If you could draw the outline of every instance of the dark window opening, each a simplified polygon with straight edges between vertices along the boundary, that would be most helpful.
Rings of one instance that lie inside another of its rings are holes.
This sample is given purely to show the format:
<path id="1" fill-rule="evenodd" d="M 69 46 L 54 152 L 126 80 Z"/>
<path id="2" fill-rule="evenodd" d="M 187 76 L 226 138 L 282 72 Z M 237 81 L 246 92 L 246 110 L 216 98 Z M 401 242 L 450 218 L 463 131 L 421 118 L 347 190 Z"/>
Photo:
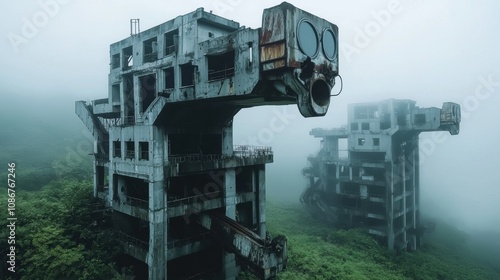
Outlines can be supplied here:
<path id="1" fill-rule="evenodd" d="M 126 141 L 125 143 L 126 149 L 126 153 L 125 157 L 128 159 L 134 159 L 135 157 L 135 153 L 134 142 L 132 141 Z"/>
<path id="2" fill-rule="evenodd" d="M 123 51 L 123 60 L 122 65 L 123 65 L 122 69 L 125 70 L 130 69 L 133 65 L 133 48 L 131 45 L 130 47 L 124 48 Z"/>
<path id="3" fill-rule="evenodd" d="M 169 135 L 169 150 L 171 156 L 180 155 L 194 154 L 203 155 L 220 155 L 222 152 L 222 136 L 219 134 L 203 134 L 187 133 L 185 134 L 173 134 Z"/>
<path id="4" fill-rule="evenodd" d="M 415 114 L 415 124 L 421 125 L 426 123 L 426 118 L 425 114 Z"/>
<path id="5" fill-rule="evenodd" d="M 181 76 L 181 85 L 182 87 L 186 86 L 190 86 L 194 85 L 194 71 L 195 67 L 191 64 L 193 63 L 189 63 L 181 65 L 180 64 Z"/>
<path id="6" fill-rule="evenodd" d="M 406 125 L 406 114 L 398 113 L 397 116 L 397 125 L 401 125 L 402 126 Z"/>
<path id="7" fill-rule="evenodd" d="M 382 115 L 380 125 L 380 129 L 383 130 L 390 128 L 391 126 L 390 114 L 389 113 L 385 113 L 387 114 Z"/>
<path id="8" fill-rule="evenodd" d="M 358 123 L 351 123 L 351 130 L 353 131 L 358 130 Z"/>
<path id="9" fill-rule="evenodd" d="M 376 146 L 380 146 L 380 139 L 378 138 L 373 138 L 373 145 Z"/>
<path id="10" fill-rule="evenodd" d="M 116 158 L 120 158 L 121 156 L 121 141 L 113 141 L 113 156 Z"/>
<path id="11" fill-rule="evenodd" d="M 207 272 L 221 271 L 223 266 L 222 250 L 219 248 L 212 248 L 210 249 L 194 253 L 171 260 L 167 262 L 167 274 L 165 279 L 200 279 L 201 276 L 205 276 L 209 274 Z M 189 269 L 178 269 L 186 266 L 184 264 L 196 264 L 189 267 Z M 182 244 L 183 237 L 179 237 L 180 241 L 176 242 Z M 190 240 L 184 242 L 189 244 Z M 190 236 L 184 236 L 185 239 Z M 172 225 L 169 229 L 173 227 Z"/>
<path id="12" fill-rule="evenodd" d="M 136 207 L 147 208 L 149 204 L 149 185 L 148 181 L 143 179 L 134 177 L 119 175 L 113 175 L 114 183 L 113 181 L 114 196 L 114 200 Z M 147 226 L 147 221 L 146 224 L 134 224 L 134 226 L 130 228 L 132 233 L 136 229 L 144 230 Z M 148 236 L 143 236 L 146 241 Z M 139 233 L 138 231 L 135 233 Z"/>
<path id="13" fill-rule="evenodd" d="M 208 80 L 224 79 L 231 76 L 234 76 L 235 68 L 235 54 L 234 50 L 218 55 L 211 55 L 207 56 L 208 62 Z"/>
<path id="14" fill-rule="evenodd" d="M 97 189 L 99 192 L 103 192 L 105 189 L 105 184 L 107 183 L 106 178 L 105 167 L 103 166 L 96 166 L 96 177 Z"/>
<path id="15" fill-rule="evenodd" d="M 168 195 L 169 205 L 178 205 L 187 202 L 183 199 L 197 197 L 198 201 L 204 201 L 214 199 L 219 199 L 223 193 L 224 181 L 224 175 L 220 176 L 216 174 L 224 174 L 216 170 L 211 173 L 194 174 L 187 176 L 172 177 L 169 182 Z"/>
<path id="16" fill-rule="evenodd" d="M 135 122 L 135 116 L 134 97 L 133 90 L 134 92 L 133 80 L 133 76 L 131 75 L 124 75 L 123 89 L 124 95 L 124 116 L 125 118 L 123 123 L 126 124 L 134 124 Z"/>
<path id="17" fill-rule="evenodd" d="M 365 138 L 358 138 L 358 145 L 362 146 L 363 145 L 365 144 Z"/>
<path id="18" fill-rule="evenodd" d="M 149 187 L 148 183 L 142 179 L 124 176 L 122 177 L 126 179 L 125 181 L 126 189 L 125 194 L 127 197 L 127 203 L 137 206 L 143 206 L 148 207 L 147 203 L 149 199 Z"/>
<path id="19" fill-rule="evenodd" d="M 139 142 L 139 160 L 149 160 L 149 142 Z"/>
<path id="20" fill-rule="evenodd" d="M 119 105 L 120 99 L 120 84 L 113 84 L 112 87 L 112 103 L 119 103 L 117 104 L 112 104 L 115 105 Z"/>
<path id="21" fill-rule="evenodd" d="M 369 123 L 362 123 L 361 128 L 362 126 L 362 130 L 370 130 L 370 126 Z"/>
<path id="22" fill-rule="evenodd" d="M 158 59 L 157 41 L 156 37 L 150 39 L 143 42 L 143 62 L 145 63 L 154 61 Z"/>
<path id="23" fill-rule="evenodd" d="M 113 54 L 111 58 L 111 63 L 112 69 L 119 68 L 120 66 L 120 55 L 119 53 L 117 54 Z"/>
<path id="24" fill-rule="evenodd" d="M 178 30 L 176 29 L 165 34 L 164 38 L 165 38 L 164 42 L 165 48 L 165 56 L 167 56 L 175 53 L 178 45 L 178 41 L 179 37 L 178 34 Z"/>
<path id="25" fill-rule="evenodd" d="M 142 112 L 144 112 L 149 106 L 152 103 L 156 96 L 157 91 L 156 90 L 156 76 L 155 74 L 151 74 L 149 75 L 143 76 L 139 78 L 140 82 L 140 97 L 142 105 Z"/>
<path id="26" fill-rule="evenodd" d="M 385 152 L 351 152 L 350 155 L 351 159 L 355 160 L 359 160 L 368 162 L 373 161 L 377 162 L 386 160 L 385 159 Z"/>
<path id="27" fill-rule="evenodd" d="M 349 157 L 348 148 L 348 139 L 346 138 L 339 138 L 337 143 L 338 147 L 338 158 L 341 159 L 346 159 Z"/>
<path id="28" fill-rule="evenodd" d="M 408 106 L 410 105 L 405 102 L 398 102 L 394 104 L 394 109 L 396 117 L 396 121 L 397 125 L 404 126 L 406 125 L 407 121 L 407 117 L 409 109 Z"/>
<path id="29" fill-rule="evenodd" d="M 236 179 L 235 177 L 236 185 L 236 193 L 241 193 L 252 192 L 253 188 L 252 183 L 253 185 L 253 176 L 252 167 L 242 167 L 242 169 L 240 173 L 236 174 Z"/>
<path id="30" fill-rule="evenodd" d="M 164 70 L 165 84 L 165 89 L 171 89 L 175 88 L 174 70 L 173 66 Z"/>
<path id="31" fill-rule="evenodd" d="M 241 203 L 236 205 L 236 221 L 242 225 L 248 228 L 252 228 L 254 227 L 253 218 L 253 210 L 252 203 L 251 201 L 249 202 Z"/>

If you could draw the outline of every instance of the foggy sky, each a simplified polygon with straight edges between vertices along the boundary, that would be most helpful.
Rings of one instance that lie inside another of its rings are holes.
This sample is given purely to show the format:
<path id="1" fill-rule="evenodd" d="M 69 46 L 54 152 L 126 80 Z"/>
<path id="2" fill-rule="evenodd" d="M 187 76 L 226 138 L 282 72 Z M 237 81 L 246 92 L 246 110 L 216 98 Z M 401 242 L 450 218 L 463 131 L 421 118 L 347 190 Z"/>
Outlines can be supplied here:
<path id="1" fill-rule="evenodd" d="M 441 107 L 443 102 L 452 101 L 462 105 L 463 118 L 460 135 L 444 138 L 433 133 L 422 133 L 421 140 L 430 143 L 421 166 L 421 191 L 422 211 L 430 211 L 469 227 L 485 229 L 500 225 L 500 171 L 500 133 L 497 127 L 499 123 L 500 61 L 500 37 L 498 31 L 500 24 L 500 3 L 496 1 L 419 1 L 415 0 L 385 1 L 289 1 L 296 6 L 337 24 L 340 31 L 340 72 L 344 82 L 342 95 L 333 98 L 328 114 L 322 118 L 303 119 L 295 106 L 253 108 L 241 111 L 235 118 L 235 144 L 248 144 L 272 146 L 275 153 L 275 162 L 267 166 L 268 198 L 296 201 L 306 183 L 299 172 L 307 164 L 306 157 L 319 149 L 319 140 L 309 136 L 309 131 L 316 127 L 337 127 L 347 122 L 347 104 L 382 100 L 388 98 L 413 99 L 421 107 Z M 197 1 L 112 1 L 42 0 L 38 1 L 3 1 L 0 5 L 1 64 L 0 71 L 0 94 L 31 96 L 46 100 L 90 100 L 107 97 L 109 65 L 109 45 L 129 36 L 129 18 L 140 18 L 142 31 L 180 15 L 188 13 L 199 7 L 253 28 L 260 27 L 262 10 L 282 1 L 211 0 Z M 0 109 L 4 110 L 8 103 L 0 102 Z M 278 117 L 278 128 L 270 122 Z M 340 90 L 338 84 L 332 92 Z"/>

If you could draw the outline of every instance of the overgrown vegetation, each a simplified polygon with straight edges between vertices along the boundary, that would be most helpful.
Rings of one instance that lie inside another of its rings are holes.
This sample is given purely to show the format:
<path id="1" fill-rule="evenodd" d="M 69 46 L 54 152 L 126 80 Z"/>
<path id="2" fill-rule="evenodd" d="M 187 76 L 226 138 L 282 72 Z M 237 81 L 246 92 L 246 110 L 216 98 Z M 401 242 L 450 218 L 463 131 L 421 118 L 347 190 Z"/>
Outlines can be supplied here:
<path id="1" fill-rule="evenodd" d="M 446 237 L 446 242 L 439 244 L 424 243 L 420 251 L 396 255 L 389 252 L 373 238 L 360 230 L 334 230 L 332 226 L 311 218 L 308 212 L 299 204 L 288 204 L 268 203 L 267 212 L 267 219 L 268 229 L 273 235 L 284 234 L 288 237 L 289 257 L 287 270 L 279 274 L 278 279 L 294 280 L 319 279 L 329 280 L 336 279 L 500 279 L 500 272 L 492 267 L 481 264 L 478 259 L 473 258 L 466 245 L 466 235 L 451 226 L 443 224 L 443 232 L 436 232 L 435 238 Z M 242 273 L 238 279 L 256 279 L 246 273 Z"/>
<path id="2" fill-rule="evenodd" d="M 10 108 L 5 112 L 0 112 L 2 137 L 0 139 L 2 150 L 0 154 L 0 175 L 5 181 L 0 187 L 0 205 L 5 206 L 0 213 L 0 258 L 2 271 L 0 279 L 120 279 L 121 277 L 114 269 L 114 257 L 120 248 L 109 217 L 96 210 L 99 204 L 92 194 L 92 158 L 88 154 L 91 149 L 91 142 L 82 135 L 81 128 L 76 117 L 61 120 L 59 116 L 49 116 L 49 112 L 17 112 Z M 9 231 L 7 227 L 7 192 L 6 188 L 8 163 L 16 163 L 15 214 L 15 244 L 8 244 L 7 239 Z M 15 274 L 7 271 L 7 256 L 11 245 L 15 245 L 16 263 Z"/>
<path id="3" fill-rule="evenodd" d="M 116 237 L 111 229 L 111 223 L 108 217 L 96 211 L 98 203 L 92 196 L 91 182 L 87 181 L 68 180 L 60 179 L 46 185 L 41 191 L 33 192 L 24 191 L 16 192 L 16 271 L 14 279 L 111 279 L 119 277 L 113 267 L 113 256 L 117 253 L 119 248 Z M 6 238 L 8 233 L 6 211 L 1 211 L 0 219 L 1 237 L 0 244 L 7 244 Z M 0 253 L 3 269 L 6 273 L 7 254 L 7 246 L 1 246 Z M 0 201 L 7 201 L 7 192 L 5 188 L 0 188 Z M 5 273 L 9 276 L 14 274 Z"/>

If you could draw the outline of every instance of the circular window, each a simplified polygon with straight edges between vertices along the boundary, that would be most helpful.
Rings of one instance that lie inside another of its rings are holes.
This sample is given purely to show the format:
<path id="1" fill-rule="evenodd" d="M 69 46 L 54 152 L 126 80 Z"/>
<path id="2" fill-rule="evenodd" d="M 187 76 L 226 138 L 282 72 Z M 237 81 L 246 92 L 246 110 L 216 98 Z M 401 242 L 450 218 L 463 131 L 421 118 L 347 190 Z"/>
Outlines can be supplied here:
<path id="1" fill-rule="evenodd" d="M 330 60 L 331 60 L 335 59 L 336 53 L 337 52 L 336 45 L 336 39 L 334 34 L 332 30 L 330 29 L 325 29 L 323 33 L 322 44 L 323 51 L 326 57 Z"/>
<path id="2" fill-rule="evenodd" d="M 316 55 L 318 50 L 318 39 L 316 31 L 312 24 L 308 21 L 304 20 L 301 20 L 298 25 L 297 32 L 297 37 L 299 46 L 302 52 L 307 56 L 312 57 Z"/>

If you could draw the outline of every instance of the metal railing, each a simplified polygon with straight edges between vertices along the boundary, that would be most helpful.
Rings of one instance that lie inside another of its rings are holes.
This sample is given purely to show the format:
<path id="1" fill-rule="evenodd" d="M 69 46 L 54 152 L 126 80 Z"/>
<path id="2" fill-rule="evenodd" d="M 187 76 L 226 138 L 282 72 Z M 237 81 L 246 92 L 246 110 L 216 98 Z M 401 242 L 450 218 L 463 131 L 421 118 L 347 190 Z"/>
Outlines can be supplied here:
<path id="1" fill-rule="evenodd" d="M 228 78 L 229 77 L 234 76 L 235 72 L 235 68 L 233 67 L 229 68 L 225 68 L 217 71 L 211 70 L 208 71 L 208 80 L 210 81 Z"/>
<path id="2" fill-rule="evenodd" d="M 131 150 L 127 150 L 125 156 L 126 159 L 132 159 L 132 161 L 135 157 L 135 151 Z"/>
<path id="3" fill-rule="evenodd" d="M 256 154 L 258 154 L 269 155 L 273 153 L 272 151 L 272 147 L 268 146 L 257 146 L 241 145 L 237 145 L 233 147 L 233 151 L 236 153 L 237 152 L 251 155 Z"/>
<path id="4" fill-rule="evenodd" d="M 147 150 L 143 151 L 140 151 L 139 154 L 139 160 L 149 160 L 149 151 Z"/>
<path id="5" fill-rule="evenodd" d="M 125 203 L 131 205 L 131 206 L 135 206 L 148 209 L 149 204 L 150 203 L 146 200 L 141 199 L 129 196 L 126 196 L 126 200 Z"/>
<path id="6" fill-rule="evenodd" d="M 204 240 L 209 238 L 210 234 L 211 233 L 208 232 L 186 238 L 169 242 L 167 244 L 168 249 L 171 249 L 177 247 L 194 242 L 195 241 L 199 241 Z"/>
<path id="7" fill-rule="evenodd" d="M 110 127 L 115 126 L 121 125 L 122 120 L 120 119 L 122 118 L 110 118 L 110 119 L 99 117 L 99 119 L 106 130 L 107 131 L 109 132 Z"/>
<path id="8" fill-rule="evenodd" d="M 186 205 L 193 204 L 199 202 L 203 202 L 208 200 L 217 198 L 222 192 L 223 191 L 216 191 L 214 192 L 204 193 L 199 195 L 181 198 L 168 201 L 167 204 L 168 207 L 171 207 L 179 205 Z"/>
<path id="9" fill-rule="evenodd" d="M 175 45 L 169 45 L 171 46 L 166 46 L 165 49 L 165 54 L 166 56 L 171 54 L 175 53 Z"/>
<path id="10" fill-rule="evenodd" d="M 145 54 L 144 53 L 143 62 L 152 62 L 158 59 L 158 53 L 156 52 L 153 52 Z"/>
<path id="11" fill-rule="evenodd" d="M 272 148 L 267 146 L 256 146 L 238 145 L 233 147 L 233 153 L 230 155 L 219 154 L 197 155 L 193 155 L 173 156 L 169 157 L 169 162 L 174 163 L 192 162 L 207 161 L 228 159 L 235 158 L 256 158 L 264 156 L 273 156 Z"/>
<path id="12" fill-rule="evenodd" d="M 118 232 L 120 240 L 129 244 L 131 244 L 137 246 L 145 248 L 143 249 L 148 249 L 149 245 L 148 242 L 144 241 L 126 234 L 122 232 Z"/>
<path id="13" fill-rule="evenodd" d="M 135 116 L 131 115 L 133 116 L 126 116 L 120 121 L 119 125 L 123 126 L 126 125 L 131 125 L 135 124 Z"/>
<path id="14" fill-rule="evenodd" d="M 179 156 L 169 157 L 169 161 L 172 163 L 192 162 L 199 161 L 204 161 L 219 160 L 223 158 L 224 156 L 220 154 L 210 154 L 208 155 L 189 155 Z"/>

